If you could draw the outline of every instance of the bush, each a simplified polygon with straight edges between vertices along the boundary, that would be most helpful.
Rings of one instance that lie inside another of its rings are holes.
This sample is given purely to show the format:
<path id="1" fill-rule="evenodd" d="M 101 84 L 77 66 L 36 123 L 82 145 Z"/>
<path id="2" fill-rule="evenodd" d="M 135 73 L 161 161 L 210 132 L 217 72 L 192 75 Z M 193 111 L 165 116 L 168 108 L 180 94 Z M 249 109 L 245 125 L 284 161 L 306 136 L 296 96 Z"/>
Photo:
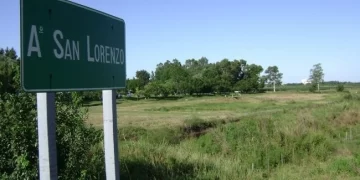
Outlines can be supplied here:
<path id="1" fill-rule="evenodd" d="M 344 85 L 340 84 L 336 87 L 337 92 L 343 92 L 344 90 Z"/>
<path id="2" fill-rule="evenodd" d="M 59 179 L 100 179 L 105 176 L 104 169 L 103 151 L 101 146 L 102 138 L 102 132 L 93 128 L 86 127 L 84 120 L 87 111 L 83 111 L 77 98 L 70 97 L 76 93 L 59 93 L 56 98 L 57 113 L 56 114 L 56 133 L 58 172 Z M 27 93 L 20 93 L 18 94 L 6 94 L 0 95 L 0 125 L 1 129 L 0 134 L 0 177 L 7 179 L 38 179 L 38 142 L 37 123 L 35 107 L 36 99 L 34 95 Z"/>
<path id="3" fill-rule="evenodd" d="M 313 93 L 316 92 L 317 88 L 316 84 L 311 84 L 310 88 L 309 86 L 309 91 Z"/>
<path id="4" fill-rule="evenodd" d="M 356 94 L 348 93 L 347 93 L 342 97 L 346 100 L 360 100 L 360 96 Z"/>

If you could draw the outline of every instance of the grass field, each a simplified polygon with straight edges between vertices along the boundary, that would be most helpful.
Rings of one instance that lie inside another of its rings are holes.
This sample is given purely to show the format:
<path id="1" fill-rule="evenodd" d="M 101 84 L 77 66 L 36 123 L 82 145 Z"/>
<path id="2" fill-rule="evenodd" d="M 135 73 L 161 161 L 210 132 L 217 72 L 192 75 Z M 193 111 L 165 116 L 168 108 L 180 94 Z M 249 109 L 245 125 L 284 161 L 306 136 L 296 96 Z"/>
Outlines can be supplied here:
<path id="1" fill-rule="evenodd" d="M 152 100 L 126 101 L 118 100 L 118 122 L 120 127 L 131 126 L 135 126 L 155 128 L 165 126 L 175 126 L 182 125 L 185 120 L 196 117 L 206 119 L 226 119 L 230 117 L 238 117 L 251 114 L 271 112 L 293 107 L 306 106 L 311 103 L 316 104 L 325 103 L 329 101 L 329 95 L 325 94 L 293 93 L 280 93 L 282 94 L 266 93 L 268 94 L 247 95 L 243 95 L 237 98 L 221 96 L 213 97 L 204 97 L 200 98 L 196 97 L 186 97 L 176 100 Z M 89 123 L 90 123 L 96 126 L 102 126 L 102 106 L 100 106 L 101 102 L 92 102 L 92 106 L 89 107 Z"/>
<path id="2" fill-rule="evenodd" d="M 118 100 L 118 121 L 119 127 L 121 178 L 126 179 L 357 179 L 360 174 L 360 125 L 360 97 L 354 92 L 347 93 L 328 92 L 324 93 L 309 93 L 283 92 L 248 95 L 243 95 L 237 98 L 220 96 L 212 97 L 186 97 L 175 100 L 141 100 L 137 101 L 123 100 Z M 101 128 L 102 124 L 102 107 L 100 102 L 93 102 L 89 105 L 89 123 Z"/>

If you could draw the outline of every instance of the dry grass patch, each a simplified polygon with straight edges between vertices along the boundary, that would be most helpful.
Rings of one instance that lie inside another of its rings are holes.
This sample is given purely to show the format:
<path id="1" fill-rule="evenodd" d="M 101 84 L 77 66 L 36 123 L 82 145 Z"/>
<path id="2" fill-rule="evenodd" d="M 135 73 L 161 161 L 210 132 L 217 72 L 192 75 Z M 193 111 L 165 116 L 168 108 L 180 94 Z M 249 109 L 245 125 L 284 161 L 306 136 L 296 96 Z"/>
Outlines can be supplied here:
<path id="1" fill-rule="evenodd" d="M 336 117 L 334 120 L 335 124 L 341 127 L 345 127 L 351 125 L 355 125 L 359 123 L 360 121 L 360 109 L 349 109 L 351 110 L 346 110 L 339 115 L 341 116 Z"/>
<path id="2" fill-rule="evenodd" d="M 339 148 L 336 149 L 335 153 L 337 156 L 344 157 L 349 157 L 353 155 L 353 154 L 349 148 L 347 148 L 347 147 L 343 145 L 343 147 Z"/>
<path id="3" fill-rule="evenodd" d="M 326 95 L 326 94 L 305 93 L 267 93 L 266 95 L 262 95 L 255 97 L 258 98 L 263 99 L 267 99 L 279 101 L 288 101 L 293 100 L 297 101 L 318 100 L 323 100 Z"/>

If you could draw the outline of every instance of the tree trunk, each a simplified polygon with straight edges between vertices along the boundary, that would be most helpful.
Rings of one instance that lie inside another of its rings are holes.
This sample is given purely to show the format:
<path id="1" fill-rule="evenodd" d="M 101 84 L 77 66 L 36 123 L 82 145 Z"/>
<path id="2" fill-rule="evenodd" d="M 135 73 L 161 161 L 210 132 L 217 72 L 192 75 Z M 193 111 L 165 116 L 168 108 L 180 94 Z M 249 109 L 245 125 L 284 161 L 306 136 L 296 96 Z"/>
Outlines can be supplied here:
<path id="1" fill-rule="evenodd" d="M 273 82 L 273 92 L 276 92 L 275 82 Z"/>
<path id="2" fill-rule="evenodd" d="M 320 92 L 319 85 L 319 83 L 317 84 L 318 88 L 318 92 Z"/>

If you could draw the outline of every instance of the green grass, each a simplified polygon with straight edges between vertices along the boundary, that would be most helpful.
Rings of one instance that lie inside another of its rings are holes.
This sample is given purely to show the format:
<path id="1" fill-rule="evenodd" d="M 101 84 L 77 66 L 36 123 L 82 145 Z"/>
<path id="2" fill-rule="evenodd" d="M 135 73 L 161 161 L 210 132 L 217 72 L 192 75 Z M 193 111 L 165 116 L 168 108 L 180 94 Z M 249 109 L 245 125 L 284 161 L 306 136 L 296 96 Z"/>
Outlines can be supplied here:
<path id="1" fill-rule="evenodd" d="M 215 103 L 211 104 L 206 102 L 197 104 L 181 106 L 167 106 L 157 107 L 146 109 L 144 110 L 147 111 L 167 111 L 165 112 L 172 111 L 219 111 L 223 110 L 238 111 L 246 111 L 256 109 L 267 109 L 265 108 L 275 105 L 277 103 L 269 101 L 271 102 L 257 103 L 252 103 L 246 102 L 242 103 L 234 102 Z"/>
<path id="2" fill-rule="evenodd" d="M 150 117 L 157 118 L 167 113 L 169 118 L 158 121 L 148 120 L 153 126 L 120 123 L 119 130 L 119 142 L 121 178 L 126 179 L 357 179 L 360 174 L 360 98 L 357 94 L 343 93 L 312 94 L 308 93 L 265 93 L 267 94 L 243 96 L 237 100 L 221 97 L 182 99 L 171 101 L 160 101 L 144 100 L 137 102 L 121 102 L 119 112 L 133 114 L 146 114 L 145 118 Z M 233 113 L 220 119 L 217 114 L 225 114 Z M 164 126 L 160 123 L 170 121 L 171 126 Z M 203 112 L 212 116 L 209 116 L 196 112 Z M 241 109 L 241 113 L 236 113 L 237 109 Z M 266 112 L 267 108 L 274 111 Z"/>
<path id="3" fill-rule="evenodd" d="M 276 87 L 276 90 L 279 91 L 285 91 L 302 92 L 308 92 L 311 85 L 312 84 L 302 85 L 303 84 L 297 85 L 291 85 L 287 84 L 289 85 L 283 85 Z M 325 92 L 331 92 L 336 91 L 338 84 L 321 84 L 320 87 L 320 91 Z M 358 84 L 341 84 L 344 85 L 345 90 L 350 91 L 357 91 L 360 89 L 360 85 Z M 273 91 L 273 88 L 271 87 L 265 87 L 265 90 L 268 91 Z"/>
<path id="4" fill-rule="evenodd" d="M 211 120 L 216 119 L 221 121 L 229 118 L 247 116 L 253 114 L 261 113 L 265 114 L 270 112 L 281 111 L 284 109 L 288 109 L 316 104 L 326 103 L 332 100 L 329 95 L 336 96 L 336 94 L 327 94 L 291 93 L 287 92 L 285 93 L 272 93 L 248 95 L 243 95 L 237 99 L 233 98 L 230 96 L 198 97 L 184 97 L 180 99 L 170 100 L 157 100 L 151 99 L 135 101 L 129 100 L 118 100 L 118 121 L 120 127 L 126 127 L 130 126 L 147 128 L 172 127 L 183 125 L 185 120 L 195 116 L 205 120 Z M 88 122 L 98 127 L 102 127 L 102 108 L 101 103 L 97 102 L 87 103 L 90 112 Z"/>

